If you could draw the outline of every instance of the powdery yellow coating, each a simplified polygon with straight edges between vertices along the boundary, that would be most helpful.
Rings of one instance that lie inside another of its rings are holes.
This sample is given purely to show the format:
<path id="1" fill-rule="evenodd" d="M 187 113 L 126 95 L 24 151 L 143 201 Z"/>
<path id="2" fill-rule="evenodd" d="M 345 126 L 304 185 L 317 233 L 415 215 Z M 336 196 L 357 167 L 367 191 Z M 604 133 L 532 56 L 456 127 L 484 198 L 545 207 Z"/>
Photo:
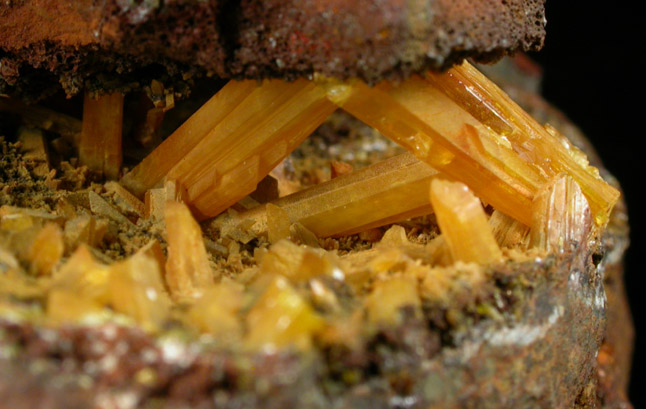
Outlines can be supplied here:
<path id="1" fill-rule="evenodd" d="M 182 203 L 170 201 L 166 203 L 164 214 L 166 226 L 166 238 L 168 246 L 168 258 L 165 270 L 165 279 L 172 296 L 176 298 L 193 297 L 199 296 L 210 286 L 214 283 L 214 275 L 210 266 L 200 227 L 192 215 L 187 206 Z"/>
<path id="2" fill-rule="evenodd" d="M 580 187 L 572 177 L 566 176 L 560 176 L 551 183 L 547 185 L 537 194 L 533 207 L 534 221 L 532 225 L 530 245 L 544 251 L 553 252 L 565 251 L 569 245 L 586 245 L 591 231 L 592 221 L 590 207 Z"/>
<path id="3" fill-rule="evenodd" d="M 486 264 L 498 261 L 503 257 L 494 237 L 479 199 L 462 183 L 437 179 L 431 182 L 430 195 L 430 200 L 435 212 L 438 224 L 454 261 L 471 262 L 482 264 Z"/>
<path id="4" fill-rule="evenodd" d="M 279 80 L 230 82 L 159 147 L 122 179 L 122 183 L 135 194 L 142 196 L 145 191 L 160 183 L 164 177 L 178 181 L 186 190 L 186 199 L 199 219 L 215 216 L 255 190 L 257 184 L 331 114 L 337 107 L 327 99 L 325 92 L 310 81 L 302 79 L 289 83 Z"/>

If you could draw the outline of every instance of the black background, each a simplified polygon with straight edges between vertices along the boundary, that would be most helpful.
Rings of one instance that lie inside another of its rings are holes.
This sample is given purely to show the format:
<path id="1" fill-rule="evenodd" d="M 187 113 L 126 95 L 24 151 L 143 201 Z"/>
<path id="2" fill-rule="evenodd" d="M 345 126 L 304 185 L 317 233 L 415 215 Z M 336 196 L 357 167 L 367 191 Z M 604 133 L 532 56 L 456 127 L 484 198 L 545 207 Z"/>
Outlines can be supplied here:
<path id="1" fill-rule="evenodd" d="M 645 182 L 646 155 L 642 147 L 646 131 L 646 72 L 645 61 L 646 21 L 637 9 L 638 2 L 598 2 L 603 6 L 592 6 L 597 2 L 564 0 L 547 0 L 547 39 L 543 51 L 530 55 L 544 67 L 543 94 L 578 124 L 595 145 L 607 167 L 621 182 L 627 202 L 631 227 L 631 246 L 627 255 L 626 281 L 637 334 L 630 395 L 635 408 L 646 408 L 646 391 L 641 390 L 646 374 L 646 318 L 642 314 L 646 300 L 646 286 L 642 286 L 643 263 L 646 256 L 644 233 L 646 226 L 644 219 L 645 207 L 641 197 Z"/>

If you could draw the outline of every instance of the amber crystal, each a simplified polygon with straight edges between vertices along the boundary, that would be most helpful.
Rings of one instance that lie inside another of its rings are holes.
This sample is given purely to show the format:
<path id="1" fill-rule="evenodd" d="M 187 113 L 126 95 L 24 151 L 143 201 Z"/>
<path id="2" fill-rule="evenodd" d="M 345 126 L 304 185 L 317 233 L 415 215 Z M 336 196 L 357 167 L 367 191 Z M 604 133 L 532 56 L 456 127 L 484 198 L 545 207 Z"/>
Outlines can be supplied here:
<path id="1" fill-rule="evenodd" d="M 157 330 L 167 318 L 170 305 L 170 300 L 165 290 L 157 260 L 143 253 L 131 257 L 126 260 L 110 266 L 108 286 L 109 298 L 109 305 L 116 311 L 131 317 L 146 330 Z"/>
<path id="2" fill-rule="evenodd" d="M 71 291 L 79 296 L 102 303 L 107 303 L 109 299 L 109 294 L 108 285 L 110 272 L 109 267 L 101 263 L 96 260 L 87 246 L 82 245 L 77 248 L 69 259 L 53 274 L 53 288 L 57 288 L 63 291 Z"/>
<path id="3" fill-rule="evenodd" d="M 50 275 L 59 262 L 63 255 L 64 249 L 63 233 L 59 225 L 50 222 L 45 225 L 36 236 L 32 245 L 29 251 L 28 259 L 31 264 L 33 272 L 38 275 Z"/>
<path id="4" fill-rule="evenodd" d="M 82 165 L 86 165 L 90 170 L 109 179 L 117 179 L 120 174 L 122 159 L 122 150 L 123 102 L 124 96 L 120 93 L 116 93 L 101 95 L 96 98 L 86 92 L 84 101 L 82 130 L 79 148 L 79 158 Z"/>
<path id="5" fill-rule="evenodd" d="M 483 125 L 438 90 L 418 76 L 398 84 L 384 83 L 371 87 L 360 81 L 351 81 L 347 83 L 324 83 L 331 98 L 347 111 L 412 152 L 421 160 L 443 173 L 470 186 L 481 198 L 500 210 L 528 224 L 532 221 L 529 208 L 534 193 L 545 180 L 537 169 L 520 159 L 510 147 L 496 140 L 493 131 Z"/>
<path id="6" fill-rule="evenodd" d="M 271 204 L 283 210 L 292 222 L 298 222 L 318 236 L 345 235 L 431 213 L 432 209 L 427 201 L 429 181 L 439 173 L 426 164 L 416 159 L 413 155 L 407 153 L 380 162 L 363 169 L 341 175 L 331 180 L 276 200 Z M 242 220 L 254 220 L 253 231 L 259 234 L 266 232 L 269 226 L 267 205 L 252 209 L 237 216 Z"/>
<path id="7" fill-rule="evenodd" d="M 470 64 L 466 62 L 443 73 L 428 72 L 427 77 L 428 81 L 440 89 L 461 107 L 498 134 L 500 139 L 504 138 L 523 159 L 533 164 L 543 172 L 549 179 L 561 173 L 565 173 L 572 177 L 580 187 L 588 201 L 596 223 L 602 225 L 606 223 L 612 208 L 619 198 L 620 193 L 601 178 L 597 169 L 590 166 L 584 154 L 566 140 L 555 135 L 537 122 L 521 108 L 503 91 Z"/>
<path id="8" fill-rule="evenodd" d="M 256 189 L 257 184 L 335 110 L 336 106 L 327 100 L 325 92 L 310 81 L 300 80 L 289 83 L 279 80 L 266 80 L 260 83 L 256 81 L 231 81 L 136 167 L 122 179 L 122 183 L 136 195 L 143 196 L 145 191 L 156 186 L 165 178 L 176 180 L 186 189 L 188 202 L 199 219 L 217 215 Z"/>
<path id="9" fill-rule="evenodd" d="M 431 184 L 430 197 L 442 235 L 446 241 L 454 261 L 472 262 L 483 264 L 499 261 L 503 256 L 494 237 L 479 199 L 462 183 L 436 179 Z"/>
<path id="10" fill-rule="evenodd" d="M 337 262 L 332 254 L 322 249 L 318 249 L 303 245 L 298 245 L 286 240 L 281 240 L 270 247 L 260 258 L 259 264 L 260 272 L 264 274 L 284 275 L 294 282 L 302 282 L 321 275 L 331 275 L 338 269 Z"/>
<path id="11" fill-rule="evenodd" d="M 470 90 L 476 87 L 492 89 L 496 86 L 474 70 L 462 70 L 465 84 L 473 84 L 471 88 L 462 83 L 452 84 L 453 88 L 463 87 L 465 92 L 447 92 L 443 82 L 452 77 L 430 74 L 425 78 L 414 76 L 398 84 L 386 82 L 371 87 L 357 80 L 344 83 L 323 79 L 318 81 L 327 91 L 330 99 L 358 118 L 411 151 L 419 158 L 450 177 L 466 184 L 481 198 L 499 210 L 529 226 L 531 222 L 531 203 L 538 189 L 554 175 L 554 170 L 566 171 L 585 183 L 587 195 L 594 199 L 596 220 L 603 224 L 619 193 L 600 179 L 595 169 L 583 164 L 566 151 L 561 142 L 546 131 L 497 89 L 500 94 L 475 103 Z M 505 109 L 498 109 L 497 102 L 503 100 Z"/>
<path id="12" fill-rule="evenodd" d="M 241 335 L 242 327 L 240 320 L 237 315 L 243 305 L 243 293 L 242 289 L 231 283 L 224 282 L 215 285 L 204 293 L 190 308 L 187 314 L 186 318 L 189 323 L 201 332 L 208 333 L 226 341 L 238 339 Z"/>
<path id="13" fill-rule="evenodd" d="M 570 245 L 586 245 L 589 236 L 591 231 L 592 221 L 590 208 L 582 190 L 573 178 L 568 176 L 560 176 L 551 183 L 545 186 L 537 195 L 532 209 L 534 217 L 531 232 L 531 246 L 550 252 L 567 250 Z"/>
<path id="14" fill-rule="evenodd" d="M 165 269 L 166 273 L 166 282 L 173 297 L 181 299 L 200 296 L 210 286 L 214 283 L 214 274 L 210 266 L 201 230 L 187 206 L 181 203 L 169 201 L 165 207 L 166 238 L 168 246 L 168 258 Z"/>

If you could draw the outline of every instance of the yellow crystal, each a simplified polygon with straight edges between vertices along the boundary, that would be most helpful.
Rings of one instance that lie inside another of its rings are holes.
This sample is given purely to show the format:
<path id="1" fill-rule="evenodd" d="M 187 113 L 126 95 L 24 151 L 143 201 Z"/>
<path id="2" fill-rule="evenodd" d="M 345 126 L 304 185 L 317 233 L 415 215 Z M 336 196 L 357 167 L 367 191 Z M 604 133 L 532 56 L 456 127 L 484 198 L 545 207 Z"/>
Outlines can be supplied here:
<path id="1" fill-rule="evenodd" d="M 71 292 L 85 298 L 95 300 L 103 304 L 107 303 L 109 299 L 108 283 L 110 274 L 109 267 L 96 261 L 88 247 L 85 245 L 81 245 L 75 251 L 69 259 L 54 274 L 53 288 L 58 288 L 62 290 Z"/>
<path id="2" fill-rule="evenodd" d="M 597 169 L 589 165 L 586 156 L 553 128 L 545 128 L 538 123 L 503 91 L 470 64 L 465 62 L 443 74 L 428 72 L 428 80 L 485 125 L 497 132 L 500 138 L 505 138 L 519 155 L 525 160 L 539 168 L 550 179 L 561 173 L 566 173 L 578 183 L 589 203 L 595 222 L 599 225 L 605 225 L 612 209 L 619 197 L 619 191 L 605 182 L 600 176 Z"/>
<path id="3" fill-rule="evenodd" d="M 529 226 L 531 222 L 531 203 L 538 189 L 554 175 L 554 170 L 565 171 L 585 184 L 585 191 L 595 204 L 595 220 L 604 223 L 610 210 L 618 198 L 618 192 L 598 177 L 596 170 L 588 166 L 584 166 L 568 152 L 558 140 L 547 132 L 484 77 L 466 64 L 452 70 L 446 75 L 428 74 L 427 78 L 414 76 L 398 84 L 386 82 L 370 87 L 358 80 L 342 83 L 324 79 L 318 81 L 327 90 L 330 99 L 347 111 L 412 152 L 419 158 L 450 177 L 466 184 L 481 198 L 499 210 Z M 472 89 L 495 90 L 496 96 L 481 100 L 475 99 L 470 93 Z M 450 82 L 450 74 L 459 71 L 464 79 L 462 83 Z M 449 87 L 462 88 L 464 92 L 446 92 Z M 504 101 L 504 109 L 499 109 L 498 101 Z"/>
<path id="4" fill-rule="evenodd" d="M 276 200 L 272 204 L 283 210 L 291 222 L 298 222 L 318 236 L 346 235 L 431 213 L 432 209 L 427 200 L 429 182 L 439 173 L 426 164 L 416 159 L 413 155 L 407 153 L 380 162 L 366 168 L 339 176 L 331 180 Z M 268 230 L 269 214 L 268 204 L 242 213 L 238 216 L 240 220 L 253 219 L 252 230 L 257 234 L 262 234 Z"/>
<path id="5" fill-rule="evenodd" d="M 66 289 L 54 289 L 49 292 L 47 299 L 47 306 L 46 310 L 47 316 L 54 324 L 64 324 L 77 323 L 87 316 L 101 312 L 103 308 L 102 304 L 91 298 Z"/>
<path id="6" fill-rule="evenodd" d="M 266 289 L 254 305 L 247 315 L 246 320 L 248 331 L 245 338 L 245 346 L 254 349 L 265 349 L 272 350 L 283 347 L 291 346 L 301 349 L 310 347 L 314 334 L 321 330 L 324 321 L 312 308 L 309 304 L 290 284 L 285 277 L 276 276 L 271 279 Z"/>
<path id="7" fill-rule="evenodd" d="M 475 197 L 468 187 L 461 183 L 436 179 L 431 182 L 430 195 L 430 200 L 435 212 L 438 224 L 454 261 L 471 262 L 485 264 L 498 261 L 503 257 L 494 237 L 479 199 Z"/>
<path id="8" fill-rule="evenodd" d="M 409 306 L 419 309 L 421 302 L 418 294 L 416 277 L 400 275 L 383 281 L 376 282 L 372 291 L 365 300 L 365 306 L 369 322 L 376 324 L 387 324 L 394 325 L 400 323 L 401 318 L 400 309 Z"/>
<path id="9" fill-rule="evenodd" d="M 331 254 L 322 249 L 317 249 L 307 246 L 295 244 L 287 240 L 281 240 L 271 246 L 267 252 L 263 254 L 259 264 L 260 272 L 264 274 L 284 275 L 294 282 L 306 281 L 314 277 L 321 275 L 330 275 L 334 273 L 335 269 L 338 269 L 336 261 Z"/>
<path id="10" fill-rule="evenodd" d="M 211 334 L 217 338 L 226 341 L 235 341 L 242 335 L 242 327 L 238 314 L 243 305 L 243 293 L 240 287 L 231 283 L 224 282 L 215 285 L 205 292 L 190 308 L 186 316 L 188 323 L 202 332 Z"/>
<path id="11" fill-rule="evenodd" d="M 215 216 L 256 189 L 257 184 L 337 108 L 326 97 L 325 92 L 309 81 L 302 79 L 290 83 L 280 80 L 230 82 L 135 168 L 122 179 L 122 184 L 137 195 L 142 197 L 145 191 L 156 186 L 166 177 L 176 180 L 187 189 L 187 201 L 200 219 Z"/>
<path id="12" fill-rule="evenodd" d="M 168 258 L 165 269 L 165 279 L 172 296 L 176 298 L 194 297 L 199 296 L 210 286 L 214 283 L 214 273 L 211 269 L 200 227 L 193 217 L 187 206 L 182 203 L 168 201 L 165 207 L 166 238 L 168 246 Z"/>
<path id="13" fill-rule="evenodd" d="M 157 260 L 143 253 L 139 253 L 121 262 L 111 265 L 109 271 L 109 305 L 116 311 L 132 318 L 145 330 L 152 331 L 159 329 L 167 318 L 171 303 L 165 289 Z"/>
<path id="14" fill-rule="evenodd" d="M 38 275 L 50 275 L 62 257 L 65 248 L 63 240 L 63 233 L 59 225 L 50 222 L 45 225 L 36 236 L 28 254 L 28 260 L 31 264 L 31 268 L 32 272 Z"/>

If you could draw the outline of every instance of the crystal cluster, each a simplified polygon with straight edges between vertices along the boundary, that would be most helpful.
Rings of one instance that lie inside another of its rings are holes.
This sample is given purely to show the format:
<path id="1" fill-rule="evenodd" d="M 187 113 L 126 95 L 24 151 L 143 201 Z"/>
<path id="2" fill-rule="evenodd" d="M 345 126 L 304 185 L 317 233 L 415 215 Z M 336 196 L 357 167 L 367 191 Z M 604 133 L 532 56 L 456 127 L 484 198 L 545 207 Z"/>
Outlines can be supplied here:
<path id="1" fill-rule="evenodd" d="M 236 348 L 272 351 L 282 348 L 306 349 L 324 342 L 351 344 L 363 335 L 400 323 L 405 314 L 420 316 L 423 301 L 444 299 L 455 284 L 466 288 L 485 279 L 483 266 L 529 259 L 525 254 L 562 254 L 586 243 L 603 228 L 620 193 L 601 179 L 584 155 L 553 129 L 539 125 L 467 62 L 444 74 L 430 73 L 372 87 L 354 79 L 344 82 L 322 78 L 293 81 L 231 81 L 117 183 L 121 170 L 122 95 L 86 96 L 82 125 L 41 108 L 14 107 L 40 129 L 47 124 L 70 133 L 66 140 L 78 142 L 79 163 L 112 181 L 77 191 L 58 189 L 67 177 L 85 178 L 69 164 L 52 169 L 42 132 L 22 129 L 20 139 L 24 160 L 52 191 L 48 211 L 5 205 L 0 208 L 0 313 L 5 314 L 7 305 L 16 305 L 11 313 L 52 325 L 119 319 L 133 322 L 150 332 L 162 331 L 171 323 L 181 323 L 190 333 L 210 335 L 215 341 Z M 330 162 L 330 179 L 298 191 L 279 171 L 267 176 L 337 108 L 345 110 L 409 151 L 360 169 L 339 161 Z M 154 139 L 165 112 L 173 108 L 173 100 L 166 101 L 146 118 L 147 129 L 135 131 L 140 140 Z M 426 216 L 424 232 L 406 225 L 411 218 Z"/>

